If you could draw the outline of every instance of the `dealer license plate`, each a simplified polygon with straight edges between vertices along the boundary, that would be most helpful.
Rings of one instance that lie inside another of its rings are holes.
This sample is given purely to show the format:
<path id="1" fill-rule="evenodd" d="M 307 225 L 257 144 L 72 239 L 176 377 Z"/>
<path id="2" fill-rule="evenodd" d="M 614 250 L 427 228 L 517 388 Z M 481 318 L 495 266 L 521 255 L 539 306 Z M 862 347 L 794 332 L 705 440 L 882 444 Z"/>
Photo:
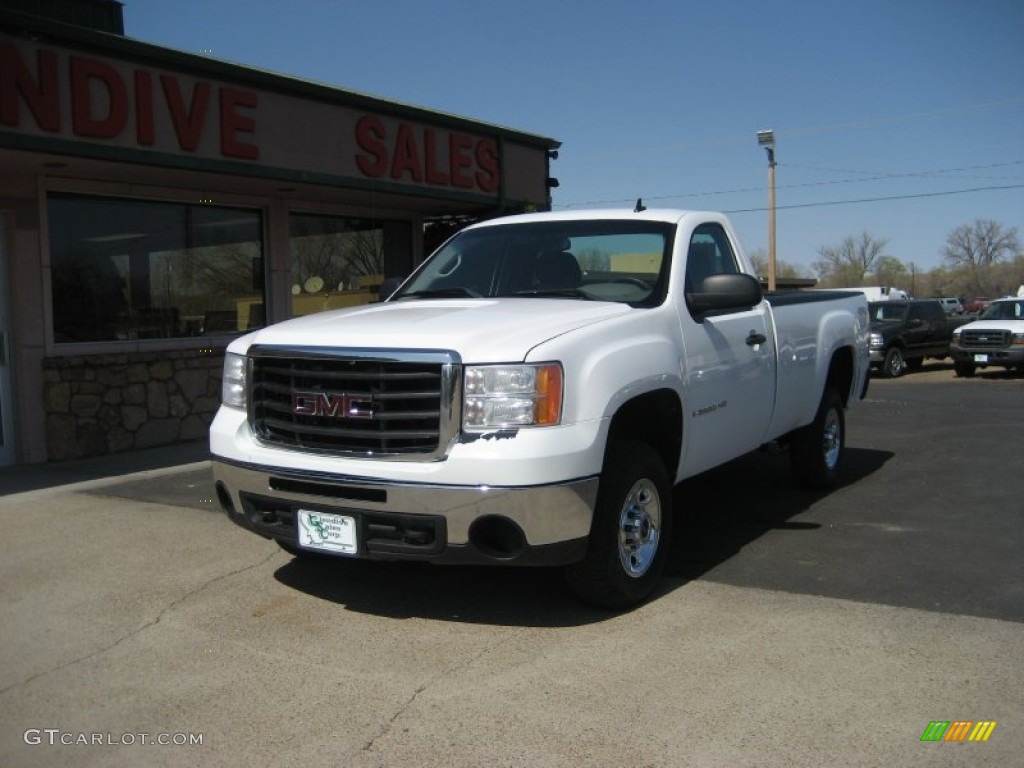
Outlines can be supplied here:
<path id="1" fill-rule="evenodd" d="M 986 354 L 974 354 L 974 362 L 979 363 L 985 363 L 989 362 L 989 356 Z"/>
<path id="2" fill-rule="evenodd" d="M 356 522 L 353 517 L 301 509 L 298 512 L 298 542 L 301 547 L 314 550 L 336 554 L 356 555 L 358 551 L 357 543 Z"/>

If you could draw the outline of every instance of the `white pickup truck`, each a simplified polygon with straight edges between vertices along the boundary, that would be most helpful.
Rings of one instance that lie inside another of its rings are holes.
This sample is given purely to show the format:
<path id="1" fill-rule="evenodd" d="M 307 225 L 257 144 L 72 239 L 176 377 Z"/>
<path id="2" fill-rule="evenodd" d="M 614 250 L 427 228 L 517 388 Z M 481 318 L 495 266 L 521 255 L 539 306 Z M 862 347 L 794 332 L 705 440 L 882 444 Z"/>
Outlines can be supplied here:
<path id="1" fill-rule="evenodd" d="M 992 302 L 975 321 L 962 325 L 953 331 L 950 351 L 956 374 L 961 377 L 973 377 L 977 369 L 998 366 L 1024 372 L 1024 296 L 1002 298 Z"/>
<path id="2" fill-rule="evenodd" d="M 650 595 L 662 572 L 672 528 L 673 485 L 767 444 L 789 446 L 795 478 L 815 488 L 834 484 L 844 447 L 845 409 L 866 392 L 869 365 L 867 301 L 861 293 L 809 291 L 765 296 L 727 218 L 717 213 L 643 210 L 527 214 L 488 221 L 463 229 L 431 256 L 385 302 L 293 319 L 244 336 L 227 347 L 222 402 L 210 434 L 218 499 L 232 521 L 277 542 L 290 553 L 457 563 L 564 566 L 570 586 L 587 602 L 620 609 Z"/>

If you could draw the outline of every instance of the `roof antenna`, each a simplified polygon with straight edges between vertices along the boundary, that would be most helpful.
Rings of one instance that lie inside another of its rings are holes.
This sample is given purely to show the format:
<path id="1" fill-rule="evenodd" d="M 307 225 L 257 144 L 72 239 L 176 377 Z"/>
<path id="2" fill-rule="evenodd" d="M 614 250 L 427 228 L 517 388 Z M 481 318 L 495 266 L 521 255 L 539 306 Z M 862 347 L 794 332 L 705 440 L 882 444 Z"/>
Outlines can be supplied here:
<path id="1" fill-rule="evenodd" d="M 647 209 L 643 204 L 641 198 L 638 198 L 635 205 L 634 212 L 641 212 Z"/>

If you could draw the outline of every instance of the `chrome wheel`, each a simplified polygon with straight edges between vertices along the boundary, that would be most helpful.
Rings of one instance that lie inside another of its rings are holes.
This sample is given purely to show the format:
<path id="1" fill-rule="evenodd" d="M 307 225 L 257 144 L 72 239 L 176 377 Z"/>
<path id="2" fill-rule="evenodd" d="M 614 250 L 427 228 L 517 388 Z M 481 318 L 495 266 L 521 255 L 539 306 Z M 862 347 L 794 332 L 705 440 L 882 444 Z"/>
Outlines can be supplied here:
<path id="1" fill-rule="evenodd" d="M 834 470 L 838 463 L 842 447 L 842 424 L 838 412 L 834 409 L 830 409 L 826 416 L 822 436 L 822 446 L 825 465 L 830 470 Z"/>
<path id="2" fill-rule="evenodd" d="M 627 495 L 619 517 L 619 532 L 618 543 L 619 559 L 626 574 L 633 578 L 639 578 L 646 573 L 655 559 L 661 536 L 661 506 L 657 486 L 650 480 L 644 477 L 634 484 Z"/>
<path id="3" fill-rule="evenodd" d="M 886 354 L 883 364 L 885 376 L 889 378 L 895 378 L 901 376 L 903 372 L 905 364 L 904 358 L 901 350 L 896 347 L 892 347 Z"/>
<path id="4" fill-rule="evenodd" d="M 832 487 L 838 482 L 839 468 L 843 460 L 845 424 L 842 399 L 834 388 L 828 387 L 823 394 L 818 410 L 812 423 L 796 431 L 792 436 L 790 458 L 795 477 L 800 484 L 808 488 L 821 489 Z"/>
<path id="5" fill-rule="evenodd" d="M 655 588 L 666 563 L 672 532 L 672 489 L 663 459 L 649 444 L 629 440 L 618 440 L 610 443 L 606 451 L 587 549 L 583 559 L 567 566 L 565 572 L 569 585 L 578 596 L 589 603 L 606 608 L 623 609 L 637 604 L 649 596 Z"/>

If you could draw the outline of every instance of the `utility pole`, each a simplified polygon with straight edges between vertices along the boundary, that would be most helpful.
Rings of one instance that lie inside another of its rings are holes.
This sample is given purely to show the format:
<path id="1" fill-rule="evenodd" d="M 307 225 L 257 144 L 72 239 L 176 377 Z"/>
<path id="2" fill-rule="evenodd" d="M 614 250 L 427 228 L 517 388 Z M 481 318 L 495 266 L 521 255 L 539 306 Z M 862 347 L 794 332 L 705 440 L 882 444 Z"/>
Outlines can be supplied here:
<path id="1" fill-rule="evenodd" d="M 760 130 L 757 135 L 759 144 L 765 148 L 768 159 L 769 202 L 768 255 L 768 291 L 776 291 L 776 214 L 775 191 L 775 171 L 776 163 L 774 134 L 772 130 Z"/>

